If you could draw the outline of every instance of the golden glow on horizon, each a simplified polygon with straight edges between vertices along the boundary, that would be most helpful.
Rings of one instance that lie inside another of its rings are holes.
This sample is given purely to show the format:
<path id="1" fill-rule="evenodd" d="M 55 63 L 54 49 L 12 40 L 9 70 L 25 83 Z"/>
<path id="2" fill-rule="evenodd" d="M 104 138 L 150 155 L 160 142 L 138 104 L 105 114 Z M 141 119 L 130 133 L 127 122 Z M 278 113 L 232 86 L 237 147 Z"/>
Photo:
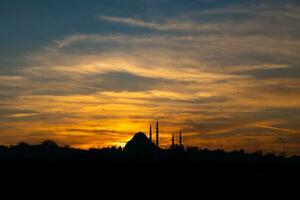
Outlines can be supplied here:
<path id="1" fill-rule="evenodd" d="M 19 141 L 38 142 L 50 138 L 62 144 L 69 144 L 74 147 L 83 148 L 111 146 L 111 145 L 122 146 L 138 131 L 142 131 L 148 134 L 149 122 L 155 119 L 162 119 L 160 128 L 161 134 L 161 142 L 162 146 L 168 146 L 170 142 L 170 134 L 181 129 L 189 129 L 188 125 L 183 122 L 187 120 L 212 121 L 219 117 L 231 119 L 230 115 L 238 110 L 242 104 L 236 106 L 224 104 L 222 107 L 228 106 L 229 110 L 221 111 L 217 109 L 213 110 L 209 116 L 203 115 L 191 115 L 186 113 L 194 111 L 193 104 L 183 102 L 180 107 L 168 103 L 160 102 L 156 102 L 156 97 L 179 100 L 188 100 L 201 97 L 210 97 L 211 93 L 202 92 L 193 94 L 168 93 L 152 91 L 148 92 L 102 92 L 95 95 L 49 96 L 24 96 L 20 98 L 21 104 L 15 103 L 23 109 L 34 109 L 36 113 L 21 113 L 7 116 L 8 119 L 19 117 L 20 121 L 8 123 L 3 123 L 2 126 L 14 126 L 17 130 L 11 130 L 7 129 L 7 135 L 13 136 L 14 141 Z M 255 127 L 272 130 L 296 133 L 294 130 L 276 128 L 277 124 L 285 123 L 281 120 L 274 120 L 276 121 L 237 122 L 228 126 L 218 125 L 214 126 L 213 129 L 204 130 L 198 129 L 191 130 L 184 135 L 186 144 L 214 148 L 218 147 L 218 142 L 220 139 L 209 138 L 203 139 L 195 137 L 205 133 L 211 135 L 229 132 L 237 128 L 247 128 Z M 231 137 L 227 139 L 222 139 L 224 146 L 231 147 L 236 146 L 236 143 L 241 144 L 244 139 L 251 141 L 251 137 L 247 136 L 244 137 L 240 136 L 238 142 Z M 46 112 L 48 116 L 62 114 L 62 116 L 49 120 L 40 120 L 28 123 L 21 121 L 33 116 L 38 118 Z M 26 132 L 41 133 L 37 135 L 30 135 L 18 136 L 18 132 Z M 254 105 L 260 107 L 261 103 L 254 104 L 247 101 L 245 105 Z M 264 142 L 268 143 L 268 140 L 272 140 L 272 137 L 266 137 Z M 251 112 L 252 107 L 247 107 L 245 111 Z M 7 138 L 6 144 L 14 143 Z M 251 147 L 251 145 L 244 144 L 243 147 Z M 72 117 L 66 117 L 63 115 L 71 115 Z M 264 137 L 260 137 L 260 143 Z M 223 91 L 226 91 L 226 84 Z"/>

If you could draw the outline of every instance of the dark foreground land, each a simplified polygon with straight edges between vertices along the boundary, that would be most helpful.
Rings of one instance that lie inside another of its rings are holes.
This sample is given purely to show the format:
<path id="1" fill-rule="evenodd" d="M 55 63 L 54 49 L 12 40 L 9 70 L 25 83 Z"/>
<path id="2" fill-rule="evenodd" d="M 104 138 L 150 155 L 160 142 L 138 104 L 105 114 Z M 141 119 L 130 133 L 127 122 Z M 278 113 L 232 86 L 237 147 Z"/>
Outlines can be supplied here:
<path id="1" fill-rule="evenodd" d="M 160 150 L 149 153 L 127 152 L 120 148 L 111 148 L 82 150 L 65 147 L 60 147 L 53 143 L 48 141 L 40 145 L 33 145 L 21 144 L 9 148 L 4 146 L 0 147 L 0 168 L 2 180 L 7 179 L 25 180 L 34 179 L 41 181 L 54 180 L 58 182 L 88 181 L 92 180 L 96 181 L 113 180 L 117 182 L 132 181 L 152 181 L 163 180 L 171 182 L 175 181 L 196 182 L 202 183 L 206 181 L 214 182 L 218 182 L 226 180 L 248 180 L 257 181 L 261 180 L 290 181 L 298 181 L 300 177 L 300 157 L 295 157 L 285 158 L 272 155 L 263 155 L 259 153 L 248 154 L 243 151 L 225 152 L 221 150 L 215 151 L 193 149 L 183 150 L 179 148 L 164 150 Z"/>

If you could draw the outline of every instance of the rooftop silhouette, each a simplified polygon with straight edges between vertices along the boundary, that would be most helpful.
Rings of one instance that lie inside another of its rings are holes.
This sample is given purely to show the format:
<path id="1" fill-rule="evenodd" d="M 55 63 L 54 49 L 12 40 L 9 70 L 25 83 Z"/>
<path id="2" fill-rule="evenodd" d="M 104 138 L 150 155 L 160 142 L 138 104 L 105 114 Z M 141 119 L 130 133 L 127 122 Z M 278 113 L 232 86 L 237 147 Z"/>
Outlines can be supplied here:
<path id="1" fill-rule="evenodd" d="M 167 149 L 161 149 L 148 139 L 144 133 L 138 131 L 124 148 L 118 147 L 109 147 L 85 150 L 72 148 L 67 146 L 61 147 L 52 141 L 46 141 L 41 144 L 36 145 L 32 145 L 22 142 L 17 145 L 8 147 L 4 146 L 0 146 L 0 159 L 1 163 L 0 170 L 13 174 L 17 172 L 23 176 L 23 172 L 30 173 L 33 177 L 38 171 L 41 175 L 47 173 L 64 176 L 68 173 L 70 177 L 75 174 L 78 176 L 88 173 L 92 176 L 96 176 L 100 179 L 104 177 L 126 178 L 130 179 L 135 178 L 142 178 L 146 176 L 150 179 L 161 178 L 186 178 L 197 177 L 202 179 L 216 177 L 230 177 L 234 176 L 243 177 L 261 176 L 266 177 L 284 177 L 291 178 L 300 177 L 299 169 L 300 165 L 300 157 L 295 156 L 286 158 L 269 154 L 264 155 L 260 153 L 247 153 L 243 150 L 228 152 L 221 150 L 215 150 L 201 149 L 197 147 L 188 147 L 183 149 L 178 145 L 171 146 Z"/>
<path id="2" fill-rule="evenodd" d="M 159 147 L 158 147 L 149 139 L 147 137 L 144 132 L 139 132 L 135 134 L 133 138 L 129 141 L 128 142 L 124 148 L 124 150 L 125 152 L 133 154 L 148 155 L 156 153 L 159 149 Z"/>

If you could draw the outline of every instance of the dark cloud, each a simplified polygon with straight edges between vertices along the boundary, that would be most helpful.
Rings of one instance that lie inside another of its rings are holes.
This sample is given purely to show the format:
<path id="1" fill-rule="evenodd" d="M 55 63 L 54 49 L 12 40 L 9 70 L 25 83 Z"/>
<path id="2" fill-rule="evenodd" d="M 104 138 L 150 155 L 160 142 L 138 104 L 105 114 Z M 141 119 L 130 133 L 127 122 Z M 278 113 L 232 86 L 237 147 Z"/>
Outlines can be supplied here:
<path id="1" fill-rule="evenodd" d="M 98 129 L 66 129 L 67 132 L 74 132 L 89 133 L 95 134 L 106 135 L 111 136 L 113 134 L 121 134 L 121 132 L 114 130 Z"/>
<path id="2" fill-rule="evenodd" d="M 292 67 L 284 68 L 272 69 L 258 70 L 247 72 L 247 74 L 252 76 L 258 79 L 264 79 L 281 78 L 293 78 L 297 79 L 300 78 L 300 66 L 298 67 Z"/>
<path id="3" fill-rule="evenodd" d="M 111 72 L 103 74 L 94 77 L 95 82 L 96 82 L 95 86 L 98 86 L 101 90 L 106 91 L 134 91 L 132 92 L 139 91 L 145 91 L 153 89 L 160 89 L 160 87 L 164 87 L 167 85 L 173 85 L 179 83 L 177 82 L 178 81 L 159 78 L 155 78 L 145 77 L 134 74 L 123 72 Z"/>

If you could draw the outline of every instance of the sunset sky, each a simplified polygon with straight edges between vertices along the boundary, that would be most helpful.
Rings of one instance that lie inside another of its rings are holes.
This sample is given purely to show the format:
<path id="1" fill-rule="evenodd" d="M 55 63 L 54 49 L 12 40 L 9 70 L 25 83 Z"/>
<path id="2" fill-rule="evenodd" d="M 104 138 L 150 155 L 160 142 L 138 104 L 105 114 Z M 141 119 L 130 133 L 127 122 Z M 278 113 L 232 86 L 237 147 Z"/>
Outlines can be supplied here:
<path id="1" fill-rule="evenodd" d="M 300 1 L 185 0 L 0 0 L 0 144 L 9 145 L 23 141 L 35 144 L 47 139 L 55 140 L 58 144 L 82 148 L 124 145 L 137 131 L 143 131 L 148 134 L 149 124 L 159 120 L 162 146 L 170 145 L 172 132 L 182 130 L 184 145 L 215 149 L 222 146 L 227 150 L 243 148 L 249 151 L 262 150 L 266 152 L 282 151 L 282 141 L 286 141 L 289 155 L 300 154 Z"/>

